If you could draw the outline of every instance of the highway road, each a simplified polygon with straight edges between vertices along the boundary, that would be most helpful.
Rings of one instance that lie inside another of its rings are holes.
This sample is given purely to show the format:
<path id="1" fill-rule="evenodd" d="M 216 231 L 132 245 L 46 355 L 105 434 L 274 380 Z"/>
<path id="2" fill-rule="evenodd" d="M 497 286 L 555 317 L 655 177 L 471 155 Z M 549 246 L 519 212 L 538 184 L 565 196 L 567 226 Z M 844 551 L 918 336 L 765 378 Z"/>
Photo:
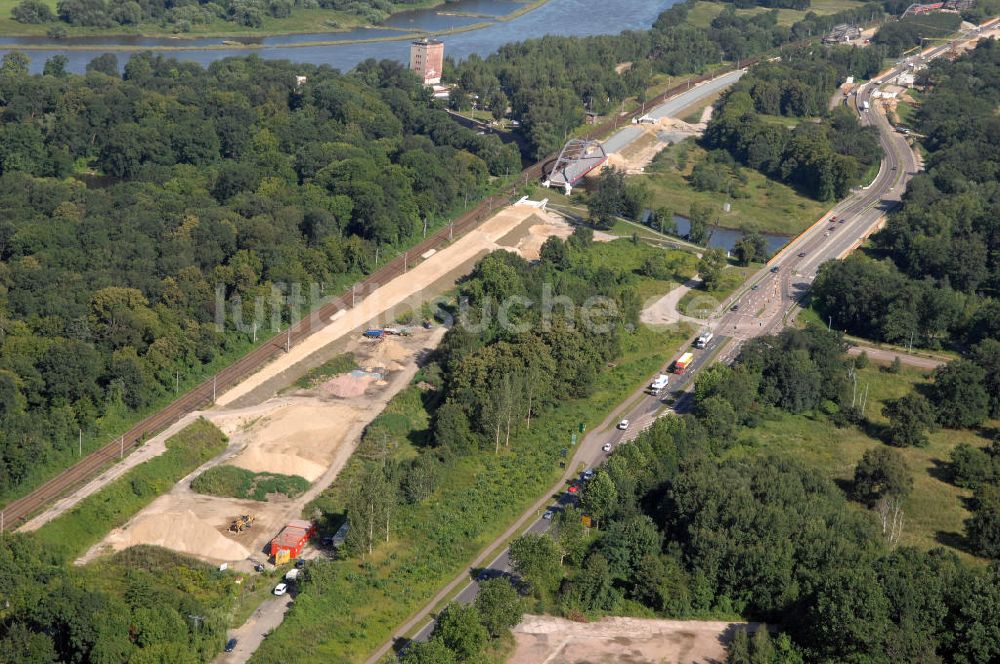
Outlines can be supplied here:
<path id="1" fill-rule="evenodd" d="M 877 177 L 869 185 L 858 189 L 785 247 L 763 268 L 747 280 L 745 287 L 719 307 L 708 326 L 716 332 L 711 342 L 702 350 L 693 350 L 696 359 L 684 375 L 671 374 L 669 393 L 661 397 L 639 392 L 632 395 L 622 411 L 631 424 L 626 432 L 612 427 L 593 431 L 583 438 L 568 467 L 596 468 L 620 445 L 628 442 L 658 417 L 673 412 L 686 412 L 692 406 L 691 389 L 694 378 L 701 369 L 715 361 L 732 361 L 743 340 L 779 331 L 807 292 L 821 263 L 847 255 L 877 229 L 886 212 L 897 206 L 908 182 L 917 170 L 915 155 L 906 138 L 895 130 L 872 102 L 872 94 L 881 84 L 894 78 L 916 60 L 910 57 L 862 87 L 856 96 L 861 122 L 877 128 L 884 154 Z M 458 592 L 453 601 L 472 603 L 478 592 L 478 581 L 513 573 L 506 548 Z M 545 533 L 552 527 L 553 520 L 537 515 L 523 533 Z M 672 113 L 695 102 L 680 95 L 650 113 L 667 106 Z M 412 638 L 418 641 L 429 639 L 435 622 L 428 619 Z M 950 43 L 924 52 L 922 59 L 928 61 L 947 52 Z M 549 507 L 556 511 L 576 498 L 564 492 Z M 727 85 L 738 79 L 742 72 L 733 72 Z M 703 88 L 694 91 L 701 99 L 707 94 Z M 612 451 L 604 452 L 602 448 L 609 443 Z M 869 102 L 870 110 L 863 110 L 864 101 Z M 374 662 L 382 650 L 367 661 Z"/>

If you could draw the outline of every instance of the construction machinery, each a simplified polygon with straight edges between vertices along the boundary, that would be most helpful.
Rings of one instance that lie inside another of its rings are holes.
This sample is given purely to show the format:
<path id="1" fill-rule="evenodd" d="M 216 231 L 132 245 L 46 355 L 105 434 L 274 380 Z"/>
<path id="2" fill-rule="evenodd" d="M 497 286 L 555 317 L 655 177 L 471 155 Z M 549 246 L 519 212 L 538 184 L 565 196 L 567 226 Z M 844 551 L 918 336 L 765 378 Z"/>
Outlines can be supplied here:
<path id="1" fill-rule="evenodd" d="M 251 529 L 255 518 L 251 513 L 239 516 L 230 523 L 229 531 L 238 534 L 246 530 Z"/>

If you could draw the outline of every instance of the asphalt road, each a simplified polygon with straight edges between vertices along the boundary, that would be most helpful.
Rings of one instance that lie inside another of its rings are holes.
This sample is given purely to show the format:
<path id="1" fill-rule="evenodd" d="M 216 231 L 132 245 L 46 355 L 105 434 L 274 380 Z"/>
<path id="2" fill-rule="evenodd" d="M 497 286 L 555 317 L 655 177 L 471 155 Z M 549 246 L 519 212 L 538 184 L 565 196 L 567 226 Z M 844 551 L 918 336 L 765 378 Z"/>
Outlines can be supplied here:
<path id="1" fill-rule="evenodd" d="M 763 268 L 749 279 L 746 286 L 721 306 L 709 326 L 716 334 L 704 350 L 689 349 L 696 357 L 685 375 L 671 374 L 669 393 L 661 397 L 644 394 L 633 396 L 624 416 L 632 423 L 627 431 L 612 428 L 589 435 L 582 442 L 571 463 L 592 468 L 599 466 L 618 445 L 625 443 L 663 414 L 688 411 L 691 404 L 691 385 L 699 370 L 715 361 L 731 361 L 743 340 L 778 331 L 806 293 L 822 261 L 844 257 L 875 230 L 885 213 L 897 206 L 908 181 L 917 170 L 915 156 L 905 137 L 895 131 L 884 116 L 872 103 L 871 94 L 882 83 L 904 71 L 911 59 L 906 59 L 864 86 L 856 97 L 862 123 L 878 128 L 884 155 L 878 175 L 870 185 L 857 190 L 789 244 Z M 504 550 L 455 596 L 454 601 L 466 604 L 476 600 L 479 580 L 512 574 L 508 550 Z M 696 98 L 680 95 L 650 112 L 658 117 L 668 116 L 738 79 L 741 71 L 717 79 L 719 87 L 695 89 Z M 538 516 L 525 532 L 544 533 L 552 527 L 552 520 Z M 435 621 L 429 620 L 413 637 L 418 641 L 429 639 Z M 924 60 L 930 60 L 944 53 L 951 45 L 947 44 L 924 52 Z M 576 497 L 564 492 L 550 507 L 557 510 Z M 869 101 L 870 110 L 860 110 L 863 101 Z M 611 452 L 601 450 L 605 443 L 611 443 Z"/>

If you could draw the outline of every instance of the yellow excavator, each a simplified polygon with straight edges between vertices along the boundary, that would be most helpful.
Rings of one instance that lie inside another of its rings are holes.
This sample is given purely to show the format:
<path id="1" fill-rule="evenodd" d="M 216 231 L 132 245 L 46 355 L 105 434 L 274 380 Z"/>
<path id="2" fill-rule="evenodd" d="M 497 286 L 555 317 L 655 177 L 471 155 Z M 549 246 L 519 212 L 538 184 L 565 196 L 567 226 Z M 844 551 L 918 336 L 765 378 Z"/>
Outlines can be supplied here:
<path id="1" fill-rule="evenodd" d="M 244 514 L 246 515 L 241 515 L 232 521 L 229 530 L 234 533 L 240 533 L 244 530 L 252 528 L 255 517 L 251 514 Z"/>

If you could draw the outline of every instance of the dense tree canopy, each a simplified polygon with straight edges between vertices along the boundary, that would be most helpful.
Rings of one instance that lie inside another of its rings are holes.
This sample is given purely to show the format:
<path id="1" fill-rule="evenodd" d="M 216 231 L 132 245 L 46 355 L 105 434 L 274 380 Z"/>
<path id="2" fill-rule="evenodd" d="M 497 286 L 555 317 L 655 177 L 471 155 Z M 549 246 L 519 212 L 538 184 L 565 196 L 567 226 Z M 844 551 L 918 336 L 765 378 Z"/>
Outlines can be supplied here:
<path id="1" fill-rule="evenodd" d="M 145 54 L 130 59 L 122 80 L 93 70 L 85 76 L 28 75 L 18 69 L 0 74 L 4 114 L 0 126 L 0 310 L 4 331 L 0 344 L 4 417 L 0 423 L 0 494 L 20 485 L 32 472 L 70 457 L 81 429 L 95 432 L 106 414 L 124 415 L 173 393 L 176 378 L 193 378 L 210 362 L 252 337 L 250 316 L 256 315 L 262 331 L 293 313 L 271 291 L 296 283 L 307 297 L 310 284 L 334 286 L 375 267 L 376 248 L 417 240 L 425 218 L 441 219 L 470 193 L 483 191 L 491 176 L 519 168 L 517 150 L 458 126 L 434 106 L 419 82 L 398 64 L 366 62 L 348 76 L 330 69 L 249 58 L 220 61 L 206 69 Z M 103 173 L 103 180 L 68 176 L 77 163 Z M 223 312 L 219 298 L 232 304 Z"/>

